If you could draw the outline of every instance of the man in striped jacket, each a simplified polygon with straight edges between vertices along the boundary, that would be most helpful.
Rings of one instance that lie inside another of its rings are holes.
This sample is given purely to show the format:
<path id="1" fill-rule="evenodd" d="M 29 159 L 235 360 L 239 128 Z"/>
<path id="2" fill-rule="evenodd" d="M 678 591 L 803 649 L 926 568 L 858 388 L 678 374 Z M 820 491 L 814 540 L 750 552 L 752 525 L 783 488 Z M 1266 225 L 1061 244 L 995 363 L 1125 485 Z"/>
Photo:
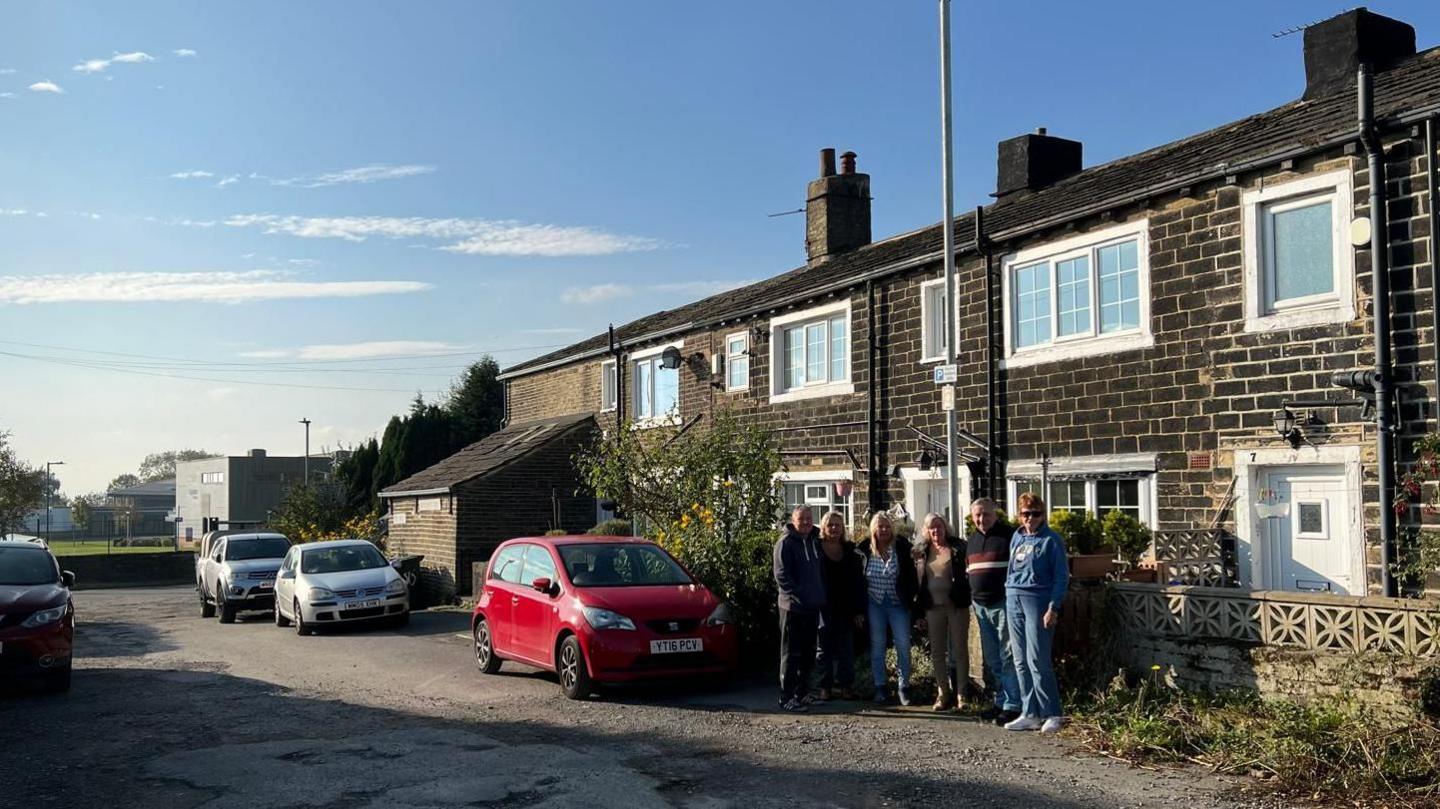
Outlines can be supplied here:
<path id="1" fill-rule="evenodd" d="M 1021 714 L 1021 697 L 1011 649 L 1006 613 L 1005 585 L 1011 540 L 1014 530 L 1000 523 L 996 501 L 982 497 L 971 504 L 970 515 L 976 529 L 967 539 L 966 566 L 972 597 L 972 605 L 980 636 L 988 683 L 995 693 L 995 705 L 986 715 L 1001 727 Z"/>

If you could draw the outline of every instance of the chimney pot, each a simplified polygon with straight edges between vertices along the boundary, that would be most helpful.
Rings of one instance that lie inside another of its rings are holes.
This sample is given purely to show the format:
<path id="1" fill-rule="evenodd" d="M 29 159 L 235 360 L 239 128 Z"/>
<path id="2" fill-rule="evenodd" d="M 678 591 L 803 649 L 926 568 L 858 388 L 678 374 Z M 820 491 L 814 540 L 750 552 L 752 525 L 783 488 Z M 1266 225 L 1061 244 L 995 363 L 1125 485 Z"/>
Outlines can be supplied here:
<path id="1" fill-rule="evenodd" d="M 841 164 L 841 174 L 846 175 L 852 175 L 856 173 L 856 153 L 852 151 L 847 151 L 840 156 Z"/>
<path id="2" fill-rule="evenodd" d="M 1404 22 L 1373 13 L 1364 8 L 1357 8 L 1304 29 L 1304 59 L 1306 75 L 1306 88 L 1303 98 L 1307 100 L 1353 88 L 1360 64 L 1370 64 L 1377 73 L 1416 53 L 1415 29 Z"/>
<path id="3" fill-rule="evenodd" d="M 1038 127 L 1035 134 L 1043 136 L 1047 134 L 1047 128 L 1042 126 L 1043 127 Z"/>
<path id="4" fill-rule="evenodd" d="M 820 177 L 823 178 L 836 175 L 836 154 L 834 148 L 823 148 L 820 153 Z"/>

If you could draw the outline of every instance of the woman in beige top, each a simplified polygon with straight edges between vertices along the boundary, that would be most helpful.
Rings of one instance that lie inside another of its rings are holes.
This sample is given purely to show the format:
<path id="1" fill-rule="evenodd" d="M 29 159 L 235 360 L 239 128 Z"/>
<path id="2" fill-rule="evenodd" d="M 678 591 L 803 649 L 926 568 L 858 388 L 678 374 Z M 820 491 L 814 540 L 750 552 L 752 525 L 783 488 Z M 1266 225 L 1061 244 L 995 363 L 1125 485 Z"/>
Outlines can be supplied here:
<path id="1" fill-rule="evenodd" d="M 923 556 L 915 562 L 920 579 L 919 606 L 923 609 L 928 626 L 932 666 L 936 679 L 938 696 L 933 709 L 937 712 L 959 707 L 968 678 L 969 661 L 968 643 L 970 594 L 968 577 L 965 570 L 965 546 L 957 540 L 942 516 L 930 512 L 922 523 L 926 543 Z M 953 664 L 955 684 L 949 679 Z"/>

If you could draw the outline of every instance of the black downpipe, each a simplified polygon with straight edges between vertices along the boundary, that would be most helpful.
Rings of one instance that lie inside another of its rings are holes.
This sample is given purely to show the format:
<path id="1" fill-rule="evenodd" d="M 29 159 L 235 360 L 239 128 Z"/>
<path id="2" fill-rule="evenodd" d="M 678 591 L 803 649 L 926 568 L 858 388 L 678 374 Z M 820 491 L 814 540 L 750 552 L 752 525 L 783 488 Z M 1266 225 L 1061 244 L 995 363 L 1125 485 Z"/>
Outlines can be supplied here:
<path id="1" fill-rule="evenodd" d="M 877 354 L 878 345 L 877 332 L 876 301 L 874 279 L 866 281 L 867 307 L 867 344 L 868 390 L 867 447 L 868 451 L 867 470 L 867 487 L 868 507 L 871 514 L 878 512 L 882 506 L 880 487 L 881 479 L 876 424 L 878 417 L 878 369 Z"/>
<path id="2" fill-rule="evenodd" d="M 1375 130 L 1373 107 L 1373 81 L 1370 65 L 1362 64 L 1358 74 L 1359 135 L 1367 155 L 1369 179 L 1369 206 L 1372 230 L 1370 246 L 1375 340 L 1375 375 L 1374 379 L 1380 512 L 1382 579 L 1384 596 L 1397 596 L 1397 585 L 1391 569 L 1395 551 L 1396 515 L 1393 507 L 1395 486 L 1395 462 L 1393 450 L 1393 426 L 1391 422 L 1391 312 L 1385 177 L 1383 161 L 1383 147 Z"/>
<path id="3" fill-rule="evenodd" d="M 984 234 L 984 208 L 977 205 L 974 216 L 974 242 L 984 261 L 985 295 L 986 419 L 987 428 L 986 493 L 991 499 L 998 500 L 998 428 L 996 414 L 996 376 L 998 371 L 995 344 L 994 314 L 995 310 L 992 258 L 990 245 Z"/>
<path id="4" fill-rule="evenodd" d="M 1440 400 L 1440 261 L 1437 261 L 1437 229 L 1440 229 L 1440 211 L 1436 205 L 1437 189 L 1440 185 L 1440 170 L 1436 167 L 1435 118 L 1426 119 L 1425 128 L 1425 141 L 1427 172 L 1427 183 L 1429 206 L 1429 255 L 1432 279 L 1432 337 L 1435 341 L 1436 398 Z"/>

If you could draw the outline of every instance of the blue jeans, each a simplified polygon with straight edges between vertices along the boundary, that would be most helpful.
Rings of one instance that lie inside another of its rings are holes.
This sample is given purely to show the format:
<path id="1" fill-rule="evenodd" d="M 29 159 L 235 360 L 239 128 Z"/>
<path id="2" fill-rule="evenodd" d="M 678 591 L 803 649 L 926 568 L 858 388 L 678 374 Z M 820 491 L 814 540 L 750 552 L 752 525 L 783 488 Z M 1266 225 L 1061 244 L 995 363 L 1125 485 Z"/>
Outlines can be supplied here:
<path id="1" fill-rule="evenodd" d="M 1007 593 L 1006 605 L 1010 631 L 1010 642 L 1019 684 L 1023 714 L 1042 719 L 1062 716 L 1058 687 L 1052 663 L 1053 627 L 1045 630 L 1042 619 L 1049 606 L 1047 597 L 1017 594 L 1013 592 Z"/>
<path id="2" fill-rule="evenodd" d="M 908 609 L 889 599 L 883 605 L 869 599 L 867 617 L 869 630 L 872 677 L 876 688 L 884 688 L 887 682 L 886 661 L 887 637 L 893 640 L 897 653 L 898 681 L 900 687 L 908 688 L 911 671 L 911 617 Z"/>
<path id="3" fill-rule="evenodd" d="M 993 689 L 995 706 L 1008 711 L 1020 711 L 1022 704 L 1018 679 L 1014 663 L 1005 604 L 1003 601 L 991 606 L 974 603 L 973 608 L 981 642 L 984 662 L 988 677 L 987 685 Z"/>

